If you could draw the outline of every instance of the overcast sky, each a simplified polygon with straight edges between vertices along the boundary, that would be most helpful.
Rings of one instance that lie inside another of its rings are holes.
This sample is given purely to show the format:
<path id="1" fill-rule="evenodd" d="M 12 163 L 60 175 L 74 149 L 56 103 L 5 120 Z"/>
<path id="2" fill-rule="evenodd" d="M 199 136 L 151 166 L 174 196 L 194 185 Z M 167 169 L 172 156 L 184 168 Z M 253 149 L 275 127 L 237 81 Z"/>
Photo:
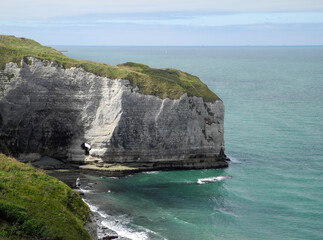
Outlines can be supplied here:
<path id="1" fill-rule="evenodd" d="M 0 34 L 12 35 L 30 38 L 47 45 L 323 45 L 323 0 L 193 0 L 98 0 L 63 0 L 50 1 L 38 0 L 13 0 L 7 1 L 1 0 L 0 17 Z"/>

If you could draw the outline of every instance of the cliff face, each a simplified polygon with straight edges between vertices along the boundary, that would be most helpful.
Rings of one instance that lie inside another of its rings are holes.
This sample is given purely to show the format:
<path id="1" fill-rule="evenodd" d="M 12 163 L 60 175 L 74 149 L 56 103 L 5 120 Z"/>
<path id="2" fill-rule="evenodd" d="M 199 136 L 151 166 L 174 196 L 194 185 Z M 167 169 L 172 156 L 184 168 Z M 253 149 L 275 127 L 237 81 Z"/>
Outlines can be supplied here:
<path id="1" fill-rule="evenodd" d="M 129 84 L 129 80 L 113 79 L 97 76 L 80 68 L 63 69 L 54 63 L 33 58 L 28 58 L 28 64 L 22 61 L 21 68 L 14 63 L 7 64 L 5 70 L 0 72 L 0 137 L 12 153 L 24 157 L 45 155 L 76 163 L 91 163 L 102 164 L 125 163 L 130 166 L 145 166 L 153 168 L 193 168 L 222 167 L 227 165 L 224 159 L 224 144 L 223 131 L 224 107 L 221 99 L 214 102 L 204 102 L 201 97 L 189 97 L 185 94 L 178 100 L 162 99 L 155 96 L 141 94 Z M 85 142 L 90 144 L 92 148 L 87 156 L 80 145 Z"/>

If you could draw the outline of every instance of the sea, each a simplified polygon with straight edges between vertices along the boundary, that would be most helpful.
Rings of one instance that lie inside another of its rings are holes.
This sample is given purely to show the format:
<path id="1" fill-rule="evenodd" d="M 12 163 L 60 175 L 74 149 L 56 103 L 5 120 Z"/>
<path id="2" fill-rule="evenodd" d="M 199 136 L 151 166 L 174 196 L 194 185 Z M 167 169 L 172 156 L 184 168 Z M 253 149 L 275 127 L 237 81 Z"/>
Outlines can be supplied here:
<path id="1" fill-rule="evenodd" d="M 226 153 L 231 160 L 227 169 L 146 172 L 121 178 L 87 176 L 92 185 L 88 187 L 84 197 L 94 210 L 104 216 L 103 224 L 113 230 L 126 239 L 210 240 L 233 239 L 245 240 L 256 239 L 262 240 L 293 239 L 323 239 L 323 46 L 234 47 L 121 47 L 57 46 L 54 48 L 68 50 L 64 54 L 69 57 L 100 62 L 115 65 L 129 61 L 146 64 L 154 68 L 174 68 L 196 75 L 223 100 L 225 107 L 225 141 Z M 202 180 L 210 177 L 208 183 Z"/>

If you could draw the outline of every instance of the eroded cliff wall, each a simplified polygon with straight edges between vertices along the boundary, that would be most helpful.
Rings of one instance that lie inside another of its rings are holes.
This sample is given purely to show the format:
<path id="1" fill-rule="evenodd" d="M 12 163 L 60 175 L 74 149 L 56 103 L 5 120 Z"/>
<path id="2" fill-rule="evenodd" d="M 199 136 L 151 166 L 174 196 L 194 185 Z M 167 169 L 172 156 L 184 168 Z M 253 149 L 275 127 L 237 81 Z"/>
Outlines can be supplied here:
<path id="1" fill-rule="evenodd" d="M 90 162 L 98 164 L 107 163 L 124 163 L 135 165 L 147 165 L 157 168 L 192 168 L 221 167 L 226 166 L 224 159 L 224 143 L 223 130 L 224 110 L 223 101 L 205 102 L 199 97 L 189 97 L 185 94 L 178 100 L 163 99 L 150 95 L 144 95 L 137 92 L 135 88 L 131 87 L 128 80 L 112 79 L 97 76 L 80 68 L 63 69 L 56 64 L 29 57 L 28 64 L 22 61 L 21 68 L 12 63 L 7 64 L 5 70 L 0 72 L 0 138 L 14 155 L 36 158 L 45 155 L 80 164 L 86 162 Z M 85 142 L 89 143 L 92 147 L 89 156 L 85 155 L 80 145 Z"/>

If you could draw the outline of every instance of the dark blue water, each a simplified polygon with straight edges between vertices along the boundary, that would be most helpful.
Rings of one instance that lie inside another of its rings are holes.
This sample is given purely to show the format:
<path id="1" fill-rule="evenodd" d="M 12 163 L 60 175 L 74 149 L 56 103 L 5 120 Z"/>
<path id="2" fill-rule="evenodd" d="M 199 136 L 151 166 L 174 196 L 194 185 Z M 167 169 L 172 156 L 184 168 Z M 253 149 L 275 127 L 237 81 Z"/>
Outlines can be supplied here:
<path id="1" fill-rule="evenodd" d="M 207 240 L 214 239 L 323 239 L 323 72 L 323 47 L 70 47 L 64 46 L 68 51 L 65 55 L 75 58 L 102 62 L 114 65 L 129 61 L 144 63 L 152 67 L 165 68 L 176 68 L 198 76 L 223 100 L 226 107 L 225 128 L 226 152 L 233 160 L 229 168 L 222 170 L 181 171 L 146 173 L 139 174 L 123 179 L 99 178 L 92 177 L 92 181 L 97 181 L 96 193 L 87 194 L 89 201 L 107 214 L 106 225 L 133 239 Z M 198 178 L 231 175 L 232 178 L 209 184 L 197 184 Z"/>

